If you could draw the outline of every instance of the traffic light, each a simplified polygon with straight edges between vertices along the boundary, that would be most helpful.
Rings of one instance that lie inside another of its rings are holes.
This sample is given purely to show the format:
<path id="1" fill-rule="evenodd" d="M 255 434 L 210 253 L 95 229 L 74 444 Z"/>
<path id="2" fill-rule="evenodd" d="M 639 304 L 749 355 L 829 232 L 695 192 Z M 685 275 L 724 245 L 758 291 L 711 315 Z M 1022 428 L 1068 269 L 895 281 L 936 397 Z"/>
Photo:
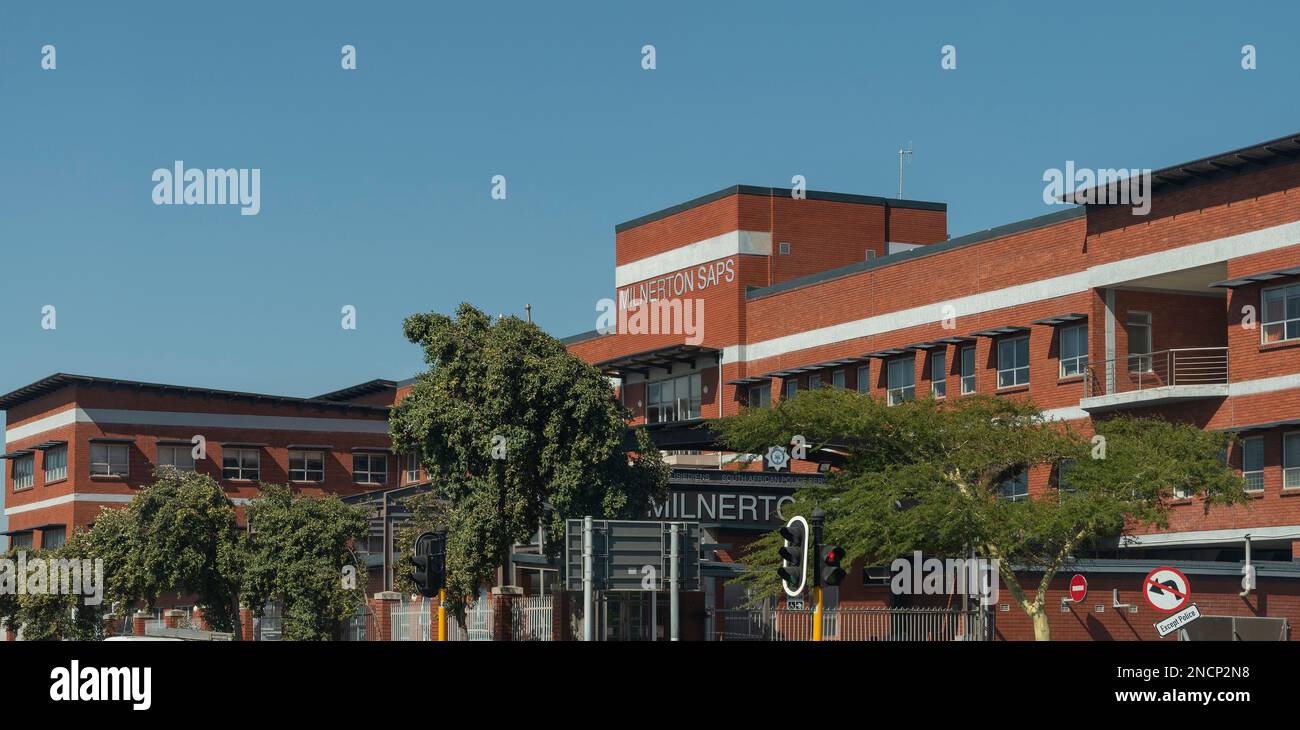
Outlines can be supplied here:
<path id="1" fill-rule="evenodd" d="M 839 566 L 845 555 L 844 549 L 838 545 L 829 545 L 821 548 L 821 552 L 819 561 L 820 581 L 821 586 L 838 586 L 842 581 L 846 572 Z"/>
<path id="2" fill-rule="evenodd" d="M 797 516 L 790 519 L 788 523 L 778 531 L 784 540 L 784 546 L 778 550 L 783 564 L 777 571 L 782 581 L 782 586 L 787 595 L 794 597 L 801 595 L 804 589 L 806 578 L 806 560 L 808 549 L 808 538 L 809 532 L 806 520 L 802 517 Z"/>
<path id="3" fill-rule="evenodd" d="M 445 585 L 445 556 L 446 534 L 445 528 L 435 532 L 427 532 L 420 535 L 415 542 L 415 557 L 407 559 L 414 566 L 412 581 L 421 595 L 428 597 L 436 596 Z"/>

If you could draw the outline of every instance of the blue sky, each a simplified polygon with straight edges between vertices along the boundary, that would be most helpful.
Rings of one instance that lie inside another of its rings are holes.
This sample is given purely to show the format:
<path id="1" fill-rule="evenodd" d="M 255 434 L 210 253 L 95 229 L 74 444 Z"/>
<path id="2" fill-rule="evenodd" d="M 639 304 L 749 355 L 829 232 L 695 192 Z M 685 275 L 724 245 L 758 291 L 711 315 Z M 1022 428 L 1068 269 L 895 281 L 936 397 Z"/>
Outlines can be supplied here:
<path id="1" fill-rule="evenodd" d="M 1300 97 L 1292 93 L 1300 68 L 1295 3 L 1091 3 L 1079 9 L 1044 3 L 723 3 L 262 3 L 5 3 L 0 10 L 0 353 L 0 393 L 57 371 L 303 396 L 378 377 L 405 378 L 421 367 L 420 352 L 401 337 L 400 320 L 415 311 L 449 311 L 466 299 L 492 313 L 517 312 L 531 302 L 537 322 L 561 337 L 594 327 L 596 300 L 613 294 L 614 224 L 736 183 L 785 186 L 800 173 L 814 189 L 894 196 L 898 146 L 911 141 L 916 153 L 907 171 L 907 198 L 948 202 L 953 236 L 1050 211 L 1041 200 L 1043 170 L 1073 160 L 1083 167 L 1157 167 L 1300 131 Z M 261 213 L 244 217 L 232 206 L 154 206 L 150 173 L 177 160 L 193 166 L 261 169 Z M 1241 70 L 1241 45 L 1258 47 L 1258 70 Z M 358 70 L 340 69 L 341 45 L 357 47 Z M 939 69 L 943 44 L 957 47 L 957 70 Z M 490 178 L 507 176 L 508 199 L 490 199 Z M 44 44 L 57 47 L 57 71 L 39 68 Z M 41 329 L 41 307 L 57 306 L 57 330 Z M 358 308 L 358 329 L 342 330 L 340 308 Z M 657 69 L 639 67 L 644 44 L 656 45 Z"/>

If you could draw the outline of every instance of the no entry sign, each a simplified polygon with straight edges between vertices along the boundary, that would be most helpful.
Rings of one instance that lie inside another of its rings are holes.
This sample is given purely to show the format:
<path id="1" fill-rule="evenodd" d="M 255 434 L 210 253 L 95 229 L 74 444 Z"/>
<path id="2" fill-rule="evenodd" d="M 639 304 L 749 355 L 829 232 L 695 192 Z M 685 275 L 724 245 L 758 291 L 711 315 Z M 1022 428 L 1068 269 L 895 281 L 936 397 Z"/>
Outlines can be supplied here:
<path id="1" fill-rule="evenodd" d="M 1156 610 L 1165 613 L 1172 613 L 1183 609 L 1188 603 L 1190 595 L 1190 585 L 1186 576 L 1175 568 L 1164 566 L 1155 569 L 1148 573 L 1143 583 L 1143 593 L 1149 605 Z"/>
<path id="2" fill-rule="evenodd" d="M 1088 584 L 1085 576 L 1081 574 L 1077 574 L 1071 577 L 1069 585 L 1069 595 L 1072 601 L 1076 603 L 1081 603 L 1086 599 L 1088 591 Z"/>

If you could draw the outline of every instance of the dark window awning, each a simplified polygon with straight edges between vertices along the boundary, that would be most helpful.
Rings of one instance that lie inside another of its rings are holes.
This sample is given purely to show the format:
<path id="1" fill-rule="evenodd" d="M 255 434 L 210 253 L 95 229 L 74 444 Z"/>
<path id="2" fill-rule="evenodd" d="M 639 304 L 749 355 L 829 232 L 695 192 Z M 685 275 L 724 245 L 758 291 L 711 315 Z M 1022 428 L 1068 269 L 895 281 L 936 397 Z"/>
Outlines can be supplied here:
<path id="1" fill-rule="evenodd" d="M 906 346 L 902 349 L 913 351 L 926 351 L 946 347 L 948 343 L 938 340 L 934 341 L 930 341 L 915 343 Z"/>
<path id="2" fill-rule="evenodd" d="M 959 336 L 953 336 L 940 339 L 935 341 L 937 343 L 942 343 L 946 345 L 960 345 L 970 343 L 974 341 L 973 337 Z"/>
<path id="3" fill-rule="evenodd" d="M 1031 323 L 1035 325 L 1054 326 L 1058 326 L 1086 321 L 1088 318 L 1088 314 L 1078 313 L 1069 313 L 1046 318 L 1035 321 Z"/>
<path id="4" fill-rule="evenodd" d="M 67 445 L 67 440 L 50 440 L 33 446 L 30 448 L 43 451 L 54 448 Z"/>
<path id="5" fill-rule="evenodd" d="M 96 443 L 125 444 L 135 443 L 135 439 L 131 438 L 99 437 L 89 438 L 89 442 Z"/>
<path id="6" fill-rule="evenodd" d="M 285 448 L 292 450 L 321 450 L 325 451 L 332 450 L 333 446 L 329 445 L 311 444 L 290 444 Z"/>
<path id="7" fill-rule="evenodd" d="M 1000 327 L 992 328 L 973 333 L 969 336 L 974 337 L 979 337 L 994 338 L 1009 335 L 1026 333 L 1029 332 L 1029 328 L 1022 326 L 1013 326 L 1009 325 Z"/>
<path id="8" fill-rule="evenodd" d="M 608 376 L 621 376 L 629 372 L 636 373 L 646 376 L 651 368 L 671 369 L 674 364 L 686 364 L 694 367 L 697 358 L 702 357 L 718 358 L 720 353 L 719 349 L 693 345 L 672 345 L 595 363 L 595 366 Z"/>
<path id="9" fill-rule="evenodd" d="M 0 454 L 0 460 L 7 459 L 15 459 L 30 455 L 34 453 L 32 450 L 16 450 L 16 451 Z"/>
<path id="10" fill-rule="evenodd" d="M 909 354 L 910 351 L 902 348 L 891 348 L 865 354 L 863 357 L 867 358 L 882 359 L 887 359 L 903 355 Z"/>
<path id="11" fill-rule="evenodd" d="M 53 529 L 67 529 L 67 523 L 47 523 L 27 528 L 26 529 L 30 531 L 45 531 Z"/>
<path id="12" fill-rule="evenodd" d="M 35 528 L 25 528 L 23 529 L 19 529 L 1 532 L 0 531 L 0 536 L 12 537 L 17 535 L 28 534 L 34 531 Z"/>
<path id="13" fill-rule="evenodd" d="M 800 374 L 847 366 L 863 362 L 868 360 L 869 356 L 857 356 L 836 359 L 775 371 L 765 374 L 763 378 L 786 378 L 796 376 Z"/>
<path id="14" fill-rule="evenodd" d="M 1264 282 L 1287 277 L 1300 275 L 1300 266 L 1268 271 L 1237 278 L 1219 281 L 1209 284 L 1210 287 L 1232 289 L 1251 284 Z"/>
<path id="15" fill-rule="evenodd" d="M 746 385 L 752 385 L 770 381 L 770 376 L 755 376 L 735 379 L 726 381 L 726 384 L 739 386 Z"/>
<path id="16" fill-rule="evenodd" d="M 220 446 L 227 448 L 263 448 L 267 446 L 267 443 L 244 442 L 222 442 Z"/>
<path id="17" fill-rule="evenodd" d="M 1252 431 L 1295 426 L 1300 426 L 1300 418 L 1295 419 L 1291 419 L 1266 422 L 1216 429 L 1216 431 L 1235 433 L 1241 433 Z"/>
<path id="18" fill-rule="evenodd" d="M 391 449 L 384 447 L 377 447 L 359 446 L 351 448 L 351 452 L 356 453 L 366 452 L 391 454 L 392 453 Z"/>

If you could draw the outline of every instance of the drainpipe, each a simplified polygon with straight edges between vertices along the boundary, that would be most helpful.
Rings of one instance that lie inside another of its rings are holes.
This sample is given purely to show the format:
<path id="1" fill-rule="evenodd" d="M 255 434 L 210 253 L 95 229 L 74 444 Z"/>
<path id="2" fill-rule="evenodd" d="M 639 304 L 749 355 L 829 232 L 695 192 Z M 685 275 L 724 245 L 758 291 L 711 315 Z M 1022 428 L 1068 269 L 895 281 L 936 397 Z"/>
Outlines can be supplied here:
<path id="1" fill-rule="evenodd" d="M 1244 535 L 1245 551 L 1245 563 L 1242 570 L 1243 576 L 1241 583 L 1243 588 L 1238 597 L 1246 598 L 1256 586 L 1256 582 L 1255 569 L 1251 562 L 1251 535 Z"/>

